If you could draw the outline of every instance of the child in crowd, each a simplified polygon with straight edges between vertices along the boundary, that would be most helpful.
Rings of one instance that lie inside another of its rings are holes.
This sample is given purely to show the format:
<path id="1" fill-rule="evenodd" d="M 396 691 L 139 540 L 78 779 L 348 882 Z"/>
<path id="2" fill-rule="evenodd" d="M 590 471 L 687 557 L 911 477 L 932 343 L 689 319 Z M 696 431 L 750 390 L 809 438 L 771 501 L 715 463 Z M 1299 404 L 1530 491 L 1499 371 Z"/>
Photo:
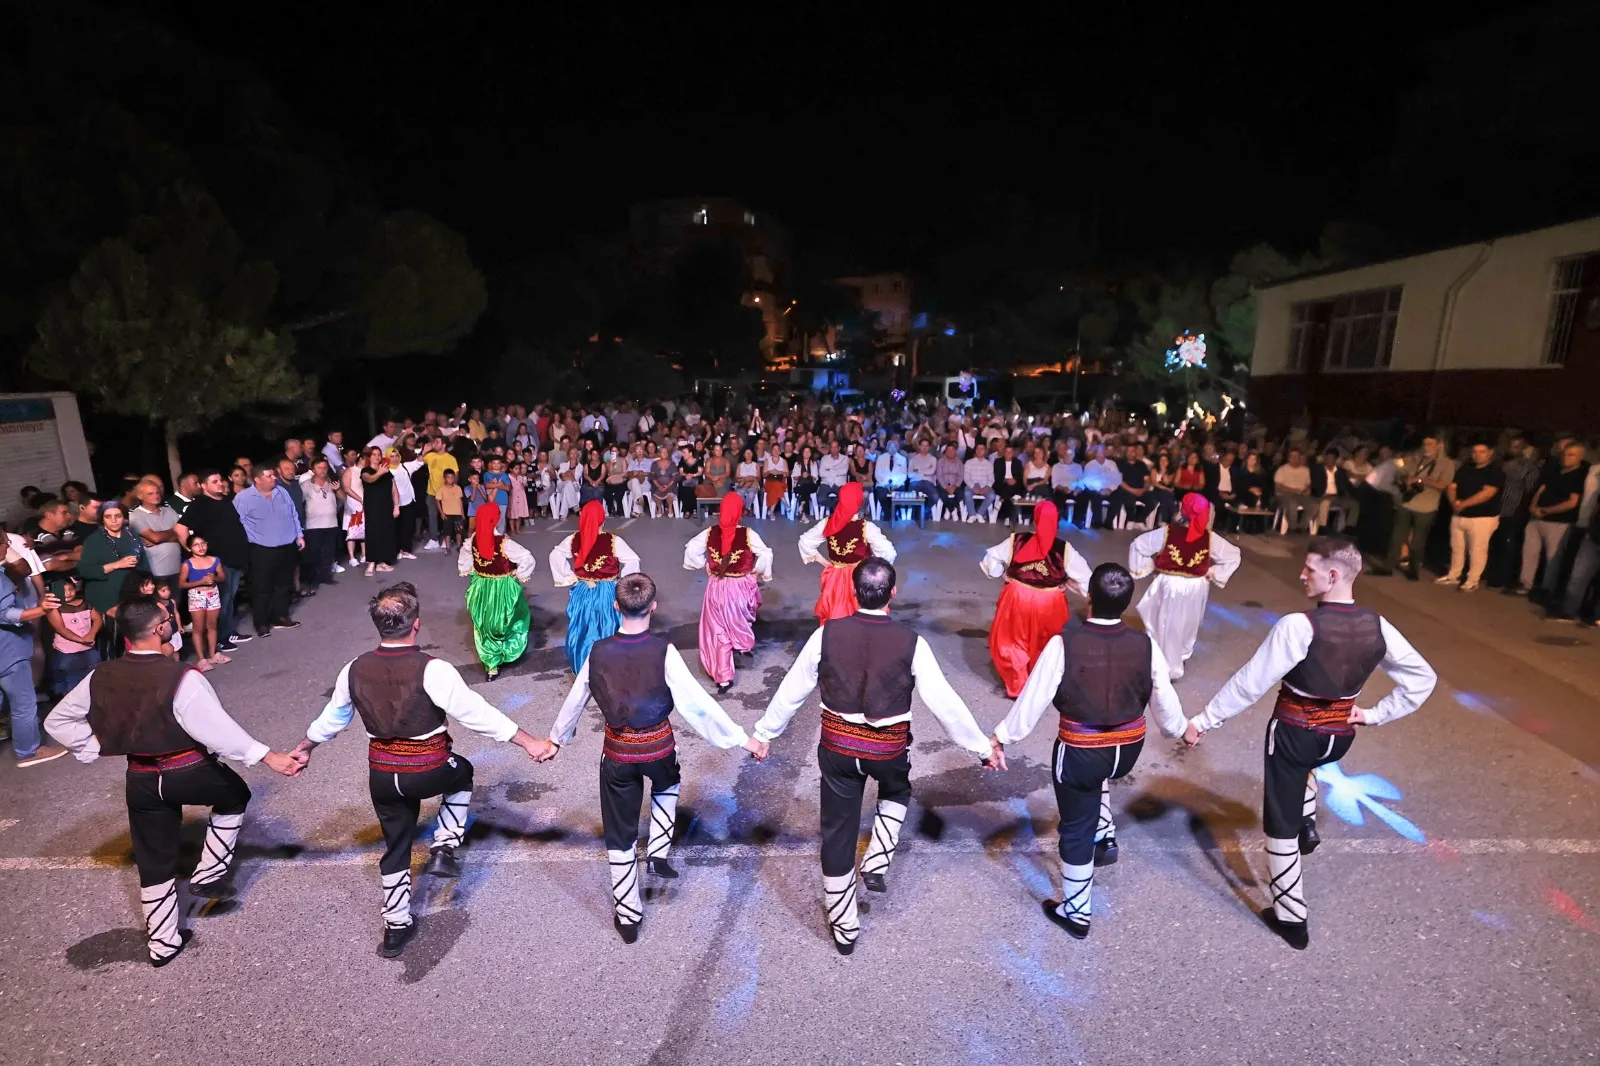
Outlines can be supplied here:
<path id="1" fill-rule="evenodd" d="M 49 667 L 52 692 L 59 698 L 74 688 L 100 661 L 96 643 L 104 618 L 83 597 L 82 582 L 73 577 L 66 577 L 51 590 L 61 602 L 60 607 L 47 613 L 48 624 L 54 632 Z"/>
<path id="2" fill-rule="evenodd" d="M 465 491 L 466 513 L 466 531 L 469 535 L 474 532 L 476 516 L 480 507 L 491 499 L 490 491 L 483 485 L 483 476 L 478 470 L 471 470 L 468 474 Z"/>
<path id="3" fill-rule="evenodd" d="M 441 518 L 441 542 L 447 549 L 458 551 L 464 538 L 465 525 L 464 496 L 462 488 L 457 482 L 457 471 L 447 469 L 443 476 L 443 482 L 436 496 Z"/>
<path id="4" fill-rule="evenodd" d="M 530 492 L 534 493 L 534 509 L 536 514 L 545 517 L 550 517 L 551 499 L 555 486 L 554 471 L 551 466 L 548 452 L 540 452 L 537 459 L 536 468 L 529 478 Z"/>
<path id="5" fill-rule="evenodd" d="M 519 461 L 512 464 L 510 469 L 509 512 L 507 519 L 508 533 L 517 534 L 523 531 L 524 521 L 529 517 L 528 494 L 528 480 L 524 464 Z"/>
<path id="6" fill-rule="evenodd" d="M 221 606 L 219 585 L 226 577 L 224 567 L 218 558 L 209 555 L 207 541 L 198 534 L 191 534 L 188 544 L 190 556 L 181 565 L 178 577 L 179 588 L 187 590 L 188 607 L 192 622 L 198 669 L 205 673 L 215 666 L 228 663 L 230 659 L 216 650 L 218 620 Z"/>
<path id="7" fill-rule="evenodd" d="M 176 603 L 173 599 L 173 592 L 171 583 L 150 578 L 140 582 L 141 590 L 148 584 L 151 590 L 144 594 L 153 596 L 166 614 L 167 620 L 163 625 L 162 629 L 165 640 L 163 654 L 174 660 L 180 658 L 183 645 L 182 624 Z"/>

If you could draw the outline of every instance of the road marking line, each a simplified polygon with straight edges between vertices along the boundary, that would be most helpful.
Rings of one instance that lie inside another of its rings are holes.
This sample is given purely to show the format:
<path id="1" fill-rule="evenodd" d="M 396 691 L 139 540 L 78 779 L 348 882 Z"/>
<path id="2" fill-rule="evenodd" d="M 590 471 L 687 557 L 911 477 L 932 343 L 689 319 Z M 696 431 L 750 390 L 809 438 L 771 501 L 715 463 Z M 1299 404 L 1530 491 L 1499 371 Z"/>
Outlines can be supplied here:
<path id="1" fill-rule="evenodd" d="M 20 819 L 0 819 L 0 833 L 20 824 Z"/>
<path id="2" fill-rule="evenodd" d="M 627 528 L 636 522 L 638 518 L 628 518 L 618 526 L 615 528 L 620 531 Z"/>
<path id="3" fill-rule="evenodd" d="M 1388 856 L 1533 854 L 1559 856 L 1600 854 L 1600 840 L 1493 838 L 1440 840 L 1418 845 L 1402 839 L 1358 838 L 1322 841 L 1321 853 Z M 593 845 L 528 842 L 467 850 L 472 862 L 493 865 L 560 863 L 595 861 L 602 851 L 598 839 Z M 679 845 L 674 852 L 681 857 L 688 853 L 719 859 L 816 857 L 818 842 L 796 841 L 761 844 L 723 843 Z M 938 854 L 972 854 L 984 852 L 1020 854 L 1054 853 L 1058 846 L 1054 835 L 1003 847 L 992 847 L 979 840 L 941 841 L 901 841 L 903 850 Z M 118 869 L 131 865 L 120 857 L 0 857 L 0 872 Z M 1190 852 L 1255 853 L 1264 848 L 1260 837 L 1203 847 L 1193 844 L 1124 840 L 1131 853 L 1150 852 L 1173 854 Z M 266 860 L 273 866 L 342 866 L 375 865 L 380 852 L 365 849 L 358 851 L 308 852 L 291 859 Z M 419 844 L 414 855 L 426 856 L 426 847 Z"/>

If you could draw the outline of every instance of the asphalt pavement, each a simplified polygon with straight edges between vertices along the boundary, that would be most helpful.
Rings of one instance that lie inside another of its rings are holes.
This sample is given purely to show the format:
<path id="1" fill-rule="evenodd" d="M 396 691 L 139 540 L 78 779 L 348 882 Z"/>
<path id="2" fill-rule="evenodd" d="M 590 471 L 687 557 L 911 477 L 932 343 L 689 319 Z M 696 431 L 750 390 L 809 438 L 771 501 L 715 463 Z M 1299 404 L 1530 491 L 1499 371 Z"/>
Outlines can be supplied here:
<path id="1" fill-rule="evenodd" d="M 379 958 L 378 850 L 359 729 L 319 749 L 300 779 L 244 770 L 255 795 L 241 840 L 238 900 L 188 909 L 197 939 L 174 965 L 153 971 L 144 959 L 119 760 L 18 769 L 0 758 L 0 1037 L 0 1061 L 22 1063 L 1094 1063 L 1585 1063 L 1600 1057 L 1600 679 L 1595 632 L 1539 622 L 1525 601 L 1366 577 L 1357 593 L 1399 627 L 1439 671 L 1439 690 L 1416 716 L 1363 733 L 1321 789 L 1323 846 L 1305 863 L 1313 945 L 1295 953 L 1258 923 L 1267 898 L 1260 830 L 1261 746 L 1271 698 L 1187 750 L 1152 731 L 1137 769 L 1112 789 L 1123 858 L 1096 878 L 1092 935 L 1078 943 L 1042 919 L 1038 901 L 1058 893 L 1049 719 L 1010 753 L 1009 773 L 983 773 L 924 710 L 914 723 L 913 802 L 886 896 L 863 895 L 862 940 L 850 959 L 834 953 L 820 912 L 815 699 L 761 764 L 678 729 L 683 775 L 676 882 L 648 882 L 640 942 L 625 947 L 613 931 L 597 800 L 600 718 L 592 706 L 574 744 L 548 765 L 455 728 L 456 747 L 478 767 L 473 819 L 459 882 L 418 881 L 419 933 L 399 961 Z M 352 571 L 297 610 L 304 626 L 252 642 L 209 677 L 235 718 L 274 748 L 290 748 L 322 707 L 339 667 L 375 642 L 364 606 L 379 582 Z M 1009 706 L 987 656 L 987 629 L 999 588 L 976 565 L 999 526 L 898 524 L 889 531 L 901 554 L 895 614 L 924 635 L 986 730 Z M 476 667 L 455 559 L 435 551 L 398 569 L 424 596 L 424 644 L 532 732 L 546 734 L 570 683 L 562 643 L 566 594 L 551 587 L 546 555 L 566 525 L 541 522 L 519 539 L 535 553 L 533 647 L 491 684 Z M 1306 606 L 1295 580 L 1304 538 L 1244 537 L 1245 565 L 1213 602 L 1179 694 L 1192 714 L 1255 649 L 1276 617 Z M 777 552 L 776 581 L 765 590 L 757 648 L 722 704 L 747 728 L 757 719 L 812 626 L 818 569 L 799 565 L 794 523 L 755 523 Z M 640 519 L 620 528 L 661 588 L 658 624 L 698 672 L 696 627 L 704 576 L 680 567 L 694 521 Z M 1091 561 L 1124 560 L 1131 532 L 1068 534 Z M 197 855 L 204 811 L 189 810 L 185 863 Z"/>

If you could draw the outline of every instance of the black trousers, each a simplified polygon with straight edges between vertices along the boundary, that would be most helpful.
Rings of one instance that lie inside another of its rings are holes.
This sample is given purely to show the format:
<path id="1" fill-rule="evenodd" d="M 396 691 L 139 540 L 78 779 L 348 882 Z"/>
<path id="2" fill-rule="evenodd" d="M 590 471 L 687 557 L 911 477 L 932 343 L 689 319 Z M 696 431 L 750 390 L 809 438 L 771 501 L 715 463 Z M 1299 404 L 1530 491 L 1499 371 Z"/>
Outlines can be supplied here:
<path id="1" fill-rule="evenodd" d="M 1091 864 L 1094 854 L 1094 836 L 1097 825 L 1103 782 L 1109 779 L 1119 779 L 1131 771 L 1142 751 L 1143 739 L 1130 744 L 1095 748 L 1073 747 L 1057 739 L 1052 754 L 1053 784 L 1060 812 L 1059 837 L 1059 855 L 1064 862 L 1075 865 Z"/>
<path id="2" fill-rule="evenodd" d="M 681 782 L 680 768 L 675 751 L 661 758 L 641 763 L 619 762 L 602 756 L 599 772 L 602 822 L 605 845 L 608 851 L 631 850 L 637 845 L 645 778 L 650 780 L 653 791 L 671 788 Z"/>
<path id="3" fill-rule="evenodd" d="M 996 485 L 995 490 L 999 503 L 996 519 L 1002 522 L 1014 520 L 1016 516 L 1015 500 L 1024 494 L 1020 485 L 1007 485 L 1002 483 Z"/>
<path id="4" fill-rule="evenodd" d="M 869 778 L 878 781 L 878 800 L 908 804 L 911 796 L 909 752 L 904 752 L 892 759 L 882 760 L 856 759 L 841 755 L 819 744 L 817 754 L 820 771 L 821 855 L 823 874 L 830 877 L 844 876 L 853 872 L 860 829 L 860 819 L 865 785 Z"/>
<path id="5" fill-rule="evenodd" d="M 446 763 L 432 770 L 415 773 L 394 773 L 369 770 L 369 787 L 374 808 L 386 846 L 380 865 L 381 874 L 394 874 L 410 870 L 412 848 L 417 835 L 421 801 L 448 793 L 471 791 L 473 784 L 473 765 L 464 757 L 453 752 Z"/>
<path id="6" fill-rule="evenodd" d="M 304 530 L 305 548 L 301 555 L 302 581 L 309 584 L 325 584 L 333 581 L 333 566 L 337 560 L 339 545 L 344 539 L 344 531 L 337 527 L 318 529 L 308 529 Z"/>
<path id="7" fill-rule="evenodd" d="M 608 514 L 622 518 L 624 510 L 624 505 L 628 486 L 626 481 L 620 484 L 612 484 L 608 482 L 603 486 L 603 496 Z"/>
<path id="8" fill-rule="evenodd" d="M 1314 768 L 1340 760 L 1348 751 L 1355 737 L 1320 733 L 1275 719 L 1269 723 L 1265 746 L 1263 823 L 1266 836 L 1282 839 L 1297 838 L 1302 826 L 1307 777 Z"/>
<path id="9" fill-rule="evenodd" d="M 243 814 L 251 797 L 250 790 L 239 774 L 213 759 L 189 768 L 172 773 L 129 771 L 126 775 L 125 792 L 133 850 L 141 886 L 148 887 L 175 879 L 179 852 L 182 809 L 185 805 L 208 806 L 218 815 Z"/>
<path id="10" fill-rule="evenodd" d="M 1074 517 L 1081 528 L 1089 528 L 1092 524 L 1098 526 L 1108 525 L 1115 512 L 1109 510 L 1112 497 L 1095 491 L 1085 491 L 1078 494 L 1076 498 L 1077 503 Z"/>
<path id="11" fill-rule="evenodd" d="M 397 522 L 398 551 L 409 553 L 413 552 L 418 524 L 423 515 L 422 505 L 414 499 L 412 503 L 401 506 Z"/>
<path id="12" fill-rule="evenodd" d="M 253 620 L 258 633 L 268 631 L 272 623 L 288 619 L 294 571 L 298 561 L 298 548 L 292 543 L 284 546 L 268 547 L 253 544 L 249 545 L 251 600 Z"/>

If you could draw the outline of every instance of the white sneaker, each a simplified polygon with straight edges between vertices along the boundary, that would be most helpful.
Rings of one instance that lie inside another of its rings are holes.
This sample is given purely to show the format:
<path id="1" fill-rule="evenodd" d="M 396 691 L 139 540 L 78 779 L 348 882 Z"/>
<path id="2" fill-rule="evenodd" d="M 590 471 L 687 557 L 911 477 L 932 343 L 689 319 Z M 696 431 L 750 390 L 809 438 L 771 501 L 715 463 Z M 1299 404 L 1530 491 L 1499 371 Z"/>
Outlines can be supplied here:
<path id="1" fill-rule="evenodd" d="M 437 550 L 441 547 L 438 542 L 430 539 L 425 545 L 424 543 L 422 550 L 427 551 Z"/>
<path id="2" fill-rule="evenodd" d="M 334 563 L 332 568 L 334 573 L 344 573 L 346 569 L 344 566 L 336 562 Z"/>
<path id="3" fill-rule="evenodd" d="M 408 560 L 415 560 L 417 556 L 409 552 L 397 552 L 397 558 Z"/>

